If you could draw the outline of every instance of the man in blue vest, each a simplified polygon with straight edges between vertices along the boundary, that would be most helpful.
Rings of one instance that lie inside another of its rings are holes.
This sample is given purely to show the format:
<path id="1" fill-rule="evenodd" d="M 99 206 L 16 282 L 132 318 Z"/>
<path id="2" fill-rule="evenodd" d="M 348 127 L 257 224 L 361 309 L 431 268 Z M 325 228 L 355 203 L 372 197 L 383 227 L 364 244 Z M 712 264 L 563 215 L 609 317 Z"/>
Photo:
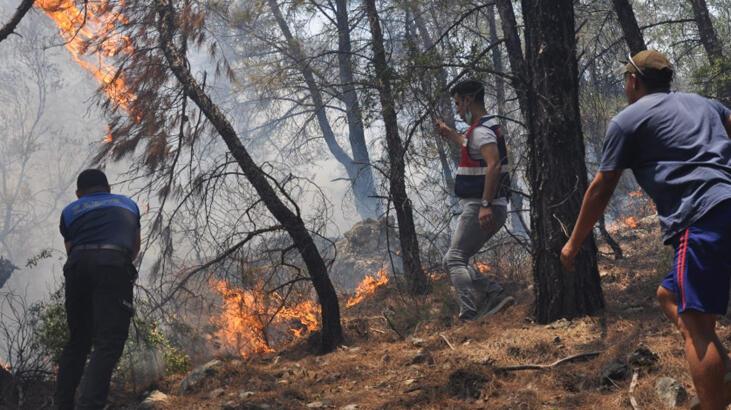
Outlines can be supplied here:
<path id="1" fill-rule="evenodd" d="M 135 202 L 125 196 L 112 194 L 105 173 L 96 169 L 87 169 L 78 176 L 76 193 L 78 200 L 67 206 L 62 212 L 60 227 L 68 257 L 63 269 L 65 278 L 65 301 L 69 338 L 60 358 L 57 382 L 56 405 L 59 409 L 101 409 L 105 407 L 112 373 L 123 351 L 133 310 L 133 286 L 138 273 L 132 263 L 140 250 L 140 212 Z M 74 408 L 77 386 L 79 390 L 78 402 Z"/>
<path id="2" fill-rule="evenodd" d="M 445 138 L 461 146 L 461 155 L 455 179 L 455 193 L 463 210 L 443 262 L 457 293 L 461 320 L 472 320 L 495 313 L 514 302 L 513 297 L 505 295 L 501 286 L 480 275 L 468 261 L 506 222 L 510 182 L 506 144 L 499 125 L 493 116 L 487 115 L 484 103 L 484 86 L 480 81 L 468 80 L 456 84 L 450 92 L 453 97 L 457 113 L 464 122 L 470 126 L 464 136 L 438 120 L 436 124 L 438 132 Z"/>
<path id="3" fill-rule="evenodd" d="M 674 267 L 657 289 L 657 296 L 664 313 L 678 328 L 683 337 L 686 356 L 699 401 L 693 408 L 724 409 L 731 401 L 731 363 L 726 350 L 715 332 L 717 317 L 726 313 L 729 297 L 729 283 L 731 276 L 731 142 L 731 111 L 720 103 L 694 94 L 669 92 L 674 70 L 665 56 L 655 50 L 646 50 L 629 57 L 625 70 L 625 91 L 629 105 L 611 120 L 608 126 L 599 169 L 585 196 L 573 233 L 561 253 L 561 260 L 566 269 L 573 270 L 574 260 L 583 243 L 607 205 L 624 169 L 631 169 L 639 184 L 653 200 L 656 206 L 665 244 L 672 244 L 676 250 Z"/>

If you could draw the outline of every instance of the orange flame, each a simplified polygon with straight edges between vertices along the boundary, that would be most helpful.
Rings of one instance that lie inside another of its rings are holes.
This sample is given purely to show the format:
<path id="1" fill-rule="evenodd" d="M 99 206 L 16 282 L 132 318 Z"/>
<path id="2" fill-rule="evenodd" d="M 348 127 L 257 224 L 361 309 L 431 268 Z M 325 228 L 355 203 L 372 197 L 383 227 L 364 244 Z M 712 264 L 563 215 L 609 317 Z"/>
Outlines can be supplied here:
<path id="1" fill-rule="evenodd" d="M 367 275 L 356 288 L 355 295 L 348 300 L 345 307 L 349 308 L 359 303 L 368 296 L 373 294 L 377 289 L 387 284 L 389 280 L 385 269 L 381 269 L 374 275 Z"/>
<path id="2" fill-rule="evenodd" d="M 309 299 L 294 306 L 282 306 L 283 299 L 276 294 L 270 296 L 267 304 L 267 294 L 261 286 L 256 289 L 239 289 L 231 287 L 225 280 L 215 280 L 210 284 L 223 298 L 223 307 L 220 315 L 211 320 L 220 328 L 215 334 L 228 347 L 232 348 L 244 357 L 254 354 L 273 352 L 277 342 L 270 339 L 268 332 L 274 328 L 286 328 L 293 338 L 300 338 L 317 329 L 320 310 L 319 306 Z"/>
<path id="3" fill-rule="evenodd" d="M 475 264 L 479 272 L 484 274 L 489 273 L 492 269 L 492 268 L 489 264 L 479 261 L 475 261 Z"/>
<path id="4" fill-rule="evenodd" d="M 634 216 L 630 216 L 630 217 L 625 218 L 624 223 L 627 227 L 631 229 L 635 229 L 638 228 L 639 224 L 638 220 Z"/>
<path id="5" fill-rule="evenodd" d="M 129 113 L 130 103 L 135 99 L 135 95 L 127 86 L 113 65 L 108 60 L 120 54 L 131 54 L 133 50 L 131 41 L 128 37 L 118 34 L 114 34 L 115 25 L 126 21 L 124 16 L 120 13 L 113 11 L 108 1 L 103 1 L 87 4 L 84 10 L 78 8 L 73 0 L 39 0 L 35 3 L 58 26 L 61 35 L 65 42 L 65 46 L 73 58 L 80 66 L 93 75 L 100 84 L 111 101 Z M 95 55 L 97 62 L 92 64 L 89 58 L 83 56 L 87 54 L 90 43 L 96 38 L 106 38 Z M 119 3 L 124 6 L 124 1 Z"/>

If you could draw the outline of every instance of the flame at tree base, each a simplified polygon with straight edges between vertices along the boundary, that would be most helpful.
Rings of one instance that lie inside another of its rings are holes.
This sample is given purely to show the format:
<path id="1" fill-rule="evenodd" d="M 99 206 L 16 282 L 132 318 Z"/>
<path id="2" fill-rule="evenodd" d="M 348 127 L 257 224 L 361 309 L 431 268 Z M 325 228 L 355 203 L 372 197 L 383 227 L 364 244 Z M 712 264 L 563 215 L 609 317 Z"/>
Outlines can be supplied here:
<path id="1" fill-rule="evenodd" d="M 285 342 L 300 338 L 317 329 L 320 309 L 316 303 L 310 300 L 303 301 L 293 306 L 285 306 L 280 295 L 274 294 L 270 295 L 261 287 L 254 289 L 240 289 L 232 287 L 224 280 L 215 280 L 210 284 L 216 292 L 223 297 L 223 307 L 220 315 L 212 319 L 212 323 L 218 327 L 215 336 L 229 349 L 233 350 L 245 358 L 253 354 L 273 352 L 275 347 Z"/>

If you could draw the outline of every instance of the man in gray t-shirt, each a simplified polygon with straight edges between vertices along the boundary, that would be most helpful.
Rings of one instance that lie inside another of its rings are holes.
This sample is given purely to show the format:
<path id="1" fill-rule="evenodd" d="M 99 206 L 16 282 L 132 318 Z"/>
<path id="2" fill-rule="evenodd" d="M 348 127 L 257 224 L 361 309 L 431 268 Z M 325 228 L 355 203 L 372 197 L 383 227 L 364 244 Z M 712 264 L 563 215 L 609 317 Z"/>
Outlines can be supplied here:
<path id="1" fill-rule="evenodd" d="M 587 191 L 573 232 L 561 253 L 561 260 L 567 270 L 573 270 L 574 258 L 608 203 L 624 169 L 631 169 L 639 184 L 655 202 L 665 243 L 675 247 L 675 262 L 672 270 L 657 289 L 657 296 L 664 313 L 679 329 L 684 339 L 685 351 L 698 399 L 693 408 L 721 409 L 731 402 L 731 360 L 715 332 L 717 316 L 726 314 L 731 277 L 731 181 L 731 111 L 719 103 L 694 94 L 669 92 L 673 74 L 672 66 L 665 56 L 655 50 L 647 50 L 630 57 L 625 69 L 625 89 L 630 105 L 612 119 L 608 126 L 599 171 Z"/>
<path id="2" fill-rule="evenodd" d="M 504 294 L 502 286 L 481 275 L 468 262 L 506 222 L 510 179 L 508 171 L 507 147 L 498 122 L 487 114 L 484 103 L 484 85 L 476 80 L 466 80 L 457 84 L 451 91 L 457 112 L 470 127 L 465 134 L 460 134 L 441 121 L 437 121 L 437 130 L 445 138 L 460 146 L 460 157 L 455 180 L 455 195 L 459 197 L 462 210 L 457 227 L 451 239 L 450 247 L 442 260 L 456 291 L 459 308 L 459 318 L 465 320 L 475 320 L 495 313 L 514 302 L 514 297 Z"/>

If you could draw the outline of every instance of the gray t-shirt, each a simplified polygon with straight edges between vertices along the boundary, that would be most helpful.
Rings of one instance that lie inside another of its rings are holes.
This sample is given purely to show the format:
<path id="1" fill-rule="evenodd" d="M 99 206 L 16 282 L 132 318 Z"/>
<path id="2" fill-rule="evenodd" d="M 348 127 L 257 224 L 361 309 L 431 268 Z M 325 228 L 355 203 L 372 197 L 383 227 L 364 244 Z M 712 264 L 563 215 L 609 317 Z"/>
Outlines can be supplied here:
<path id="1" fill-rule="evenodd" d="M 731 142 L 724 125 L 731 111 L 720 103 L 694 94 L 674 92 L 649 94 L 623 110 L 609 122 L 599 171 L 632 169 L 638 183 L 654 201 L 657 209 L 665 243 L 698 220 L 714 206 L 731 197 Z"/>

